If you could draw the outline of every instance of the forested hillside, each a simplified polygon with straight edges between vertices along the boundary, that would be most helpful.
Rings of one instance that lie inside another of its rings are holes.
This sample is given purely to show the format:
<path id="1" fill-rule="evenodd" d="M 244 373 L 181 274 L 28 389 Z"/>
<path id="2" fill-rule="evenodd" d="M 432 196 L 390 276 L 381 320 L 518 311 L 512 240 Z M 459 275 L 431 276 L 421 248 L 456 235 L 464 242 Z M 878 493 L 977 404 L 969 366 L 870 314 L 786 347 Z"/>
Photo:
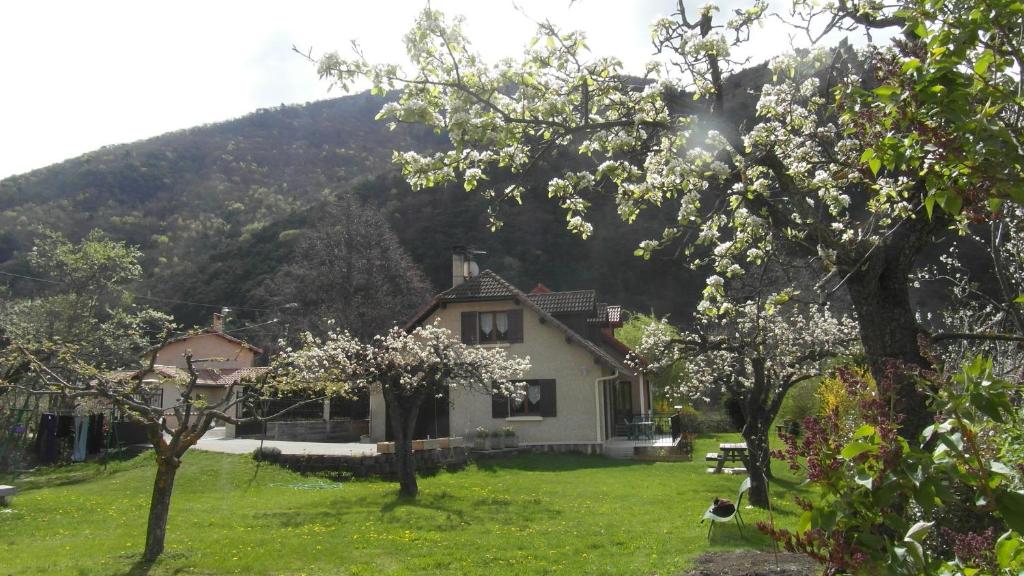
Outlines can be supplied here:
<path id="1" fill-rule="evenodd" d="M 328 226 L 339 202 L 357 211 L 363 206 L 384 219 L 361 229 L 367 234 L 390 224 L 400 245 L 430 282 L 409 293 L 444 289 L 450 281 L 450 246 L 464 243 L 488 252 L 479 261 L 527 290 L 539 281 L 554 289 L 595 288 L 608 300 L 681 317 L 691 310 L 702 280 L 668 257 L 647 263 L 631 255 L 639 240 L 661 231 L 661 223 L 652 221 L 629 227 L 619 225 L 612 205 L 597 207 L 598 234 L 585 242 L 566 233 L 564 217 L 546 201 L 544 187 L 531 187 L 522 209 L 510 211 L 504 228 L 493 234 L 488 229 L 485 202 L 476 194 L 468 194 L 459 187 L 412 192 L 390 164 L 392 151 L 443 145 L 441 136 L 404 126 L 393 131 L 373 119 L 384 100 L 364 94 L 304 105 L 262 110 L 236 120 L 171 133 L 140 142 L 107 147 L 49 167 L 0 181 L 0 271 L 31 275 L 24 258 L 41 226 L 58 230 L 74 241 L 96 227 L 142 248 L 146 279 L 136 292 L 158 298 L 237 307 L 240 316 L 246 317 L 246 307 L 261 308 L 285 303 L 274 294 L 273 280 L 285 266 L 302 258 L 311 245 L 301 239 Z M 151 303 L 172 311 L 185 324 L 203 323 L 212 307 L 155 300 Z M 4 278 L 16 295 L 30 295 L 37 289 L 33 281 Z M 249 321 L 266 320 L 267 314 L 251 313 Z M 379 243 L 387 243 L 388 231 L 381 231 Z M 325 312 L 290 309 L 292 314 Z M 536 182 L 545 182 L 544 170 L 539 171 Z"/>

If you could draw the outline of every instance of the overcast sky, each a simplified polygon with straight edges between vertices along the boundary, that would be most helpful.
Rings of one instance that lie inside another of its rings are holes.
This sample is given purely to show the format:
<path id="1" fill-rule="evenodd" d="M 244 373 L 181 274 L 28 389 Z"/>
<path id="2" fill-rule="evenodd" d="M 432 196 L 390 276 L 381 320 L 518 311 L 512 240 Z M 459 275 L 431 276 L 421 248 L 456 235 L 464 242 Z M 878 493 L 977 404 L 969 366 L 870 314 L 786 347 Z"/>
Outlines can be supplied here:
<path id="1" fill-rule="evenodd" d="M 0 73 L 4 83 L 0 111 L 0 178 L 38 168 L 108 145 L 134 141 L 178 129 L 235 118 L 262 107 L 305 102 L 336 96 L 317 78 L 313 66 L 289 50 L 293 44 L 320 53 L 330 50 L 346 51 L 352 38 L 359 40 L 369 58 L 382 61 L 402 61 L 402 37 L 426 2 L 418 1 L 273 2 L 265 1 L 124 1 L 60 2 L 37 0 L 0 3 Z M 547 19 L 566 27 L 586 30 L 594 54 L 619 56 L 630 69 L 640 69 L 650 58 L 649 23 L 673 10 L 674 0 L 567 0 L 518 0 L 519 12 L 511 0 L 434 0 L 431 5 L 448 13 L 465 15 L 467 34 L 480 52 L 490 59 L 518 55 L 535 29 L 533 21 Z M 791 32 L 773 23 L 750 49 L 761 59 L 789 47 Z"/>

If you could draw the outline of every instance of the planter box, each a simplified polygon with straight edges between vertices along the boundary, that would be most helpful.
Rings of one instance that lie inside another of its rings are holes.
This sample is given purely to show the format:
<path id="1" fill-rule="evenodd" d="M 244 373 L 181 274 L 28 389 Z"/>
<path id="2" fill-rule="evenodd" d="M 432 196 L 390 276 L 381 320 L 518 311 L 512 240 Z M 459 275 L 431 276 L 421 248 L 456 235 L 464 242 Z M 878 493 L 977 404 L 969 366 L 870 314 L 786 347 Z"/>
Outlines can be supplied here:
<path id="1" fill-rule="evenodd" d="M 474 448 L 478 450 L 489 450 L 491 445 L 489 437 L 476 437 L 474 440 Z"/>
<path id="2" fill-rule="evenodd" d="M 437 439 L 438 444 L 438 448 L 443 449 L 447 449 L 463 447 L 465 446 L 465 439 L 462 437 L 449 437 L 447 438 L 441 438 Z"/>
<path id="3" fill-rule="evenodd" d="M 395 442 L 378 442 L 377 445 L 377 454 L 395 454 Z"/>
<path id="4" fill-rule="evenodd" d="M 508 436 L 504 437 L 504 448 L 517 448 L 519 444 L 517 434 L 512 436 Z"/>

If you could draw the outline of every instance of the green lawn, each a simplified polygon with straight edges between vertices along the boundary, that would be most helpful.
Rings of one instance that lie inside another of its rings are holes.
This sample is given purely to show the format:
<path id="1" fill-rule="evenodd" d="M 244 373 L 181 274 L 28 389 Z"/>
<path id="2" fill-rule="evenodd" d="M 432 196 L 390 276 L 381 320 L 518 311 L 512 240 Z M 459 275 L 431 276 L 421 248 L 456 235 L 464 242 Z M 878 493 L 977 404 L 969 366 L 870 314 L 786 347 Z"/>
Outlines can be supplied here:
<path id="1" fill-rule="evenodd" d="M 190 452 L 178 474 L 164 558 L 149 569 L 150 574 L 545 574 L 672 574 L 681 572 L 696 555 L 707 550 L 743 547 L 766 549 L 769 543 L 752 527 L 768 513 L 751 509 L 742 512 L 751 527 L 741 539 L 734 525 L 719 526 L 710 546 L 697 519 L 715 495 L 733 498 L 742 477 L 705 474 L 705 463 L 634 463 L 580 455 L 530 455 L 482 463 L 461 471 L 420 479 L 421 496 L 414 502 L 397 500 L 395 484 L 378 481 L 349 481 L 334 489 L 302 489 L 295 485 L 320 481 L 265 464 L 255 476 L 255 463 L 249 457 Z M 87 464 L 40 472 L 18 481 L 22 490 L 11 511 L 0 512 L 0 574 L 102 574 L 147 573 L 136 563 L 143 541 L 153 466 L 148 455 L 103 467 Z M 793 525 L 797 511 L 791 497 L 797 482 L 777 463 L 775 472 L 783 477 L 774 484 L 775 520 L 780 524 Z M 697 440 L 699 456 L 737 435 L 714 435 Z"/>

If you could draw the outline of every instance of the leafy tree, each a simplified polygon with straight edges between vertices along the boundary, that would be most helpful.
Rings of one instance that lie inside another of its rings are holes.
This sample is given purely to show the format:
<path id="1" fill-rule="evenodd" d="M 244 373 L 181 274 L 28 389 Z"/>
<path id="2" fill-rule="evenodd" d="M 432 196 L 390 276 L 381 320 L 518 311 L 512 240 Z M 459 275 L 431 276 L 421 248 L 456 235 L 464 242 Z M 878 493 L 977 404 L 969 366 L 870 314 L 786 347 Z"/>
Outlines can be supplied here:
<path id="1" fill-rule="evenodd" d="M 7 300 L 0 305 L 0 323 L 11 338 L 30 348 L 41 348 L 50 343 L 59 343 L 77 348 L 83 360 L 107 368 L 120 367 L 136 361 L 138 351 L 149 344 L 157 329 L 169 320 L 167 316 L 148 308 L 137 305 L 127 287 L 141 278 L 142 270 L 138 262 L 142 255 L 137 248 L 111 239 L 100 230 L 93 230 L 80 243 L 72 244 L 57 232 L 44 231 L 29 257 L 33 273 L 39 275 L 50 288 L 38 297 Z"/>
<path id="2" fill-rule="evenodd" d="M 893 100 L 901 94 L 927 91 L 962 71 L 948 59 L 920 61 L 924 85 L 891 82 L 894 67 L 885 65 L 921 48 L 933 30 L 942 39 L 952 17 L 938 2 L 904 1 L 890 15 L 881 4 L 837 2 L 826 5 L 827 27 L 896 27 L 917 21 L 927 32 L 918 39 L 857 53 L 847 47 L 781 56 L 765 66 L 742 71 L 729 56 L 767 15 L 767 2 L 755 0 L 747 10 L 737 10 L 722 23 L 712 3 L 690 15 L 680 1 L 676 14 L 654 23 L 652 40 L 663 61 L 648 66 L 641 78 L 627 76 L 617 58 L 591 58 L 582 32 L 564 32 L 545 21 L 522 57 L 488 65 L 474 52 L 457 19 L 447 22 L 437 10 L 425 9 L 405 39 L 412 72 L 391 64 L 373 64 L 359 51 L 349 60 L 331 52 L 318 60 L 319 74 L 345 89 L 358 79 L 369 79 L 378 92 L 402 87 L 400 98 L 384 105 L 378 117 L 392 123 L 418 123 L 448 134 L 452 149 L 434 153 L 401 152 L 394 155 L 414 189 L 461 181 L 467 190 L 477 190 L 492 203 L 492 226 L 500 226 L 500 205 L 522 201 L 525 179 L 496 190 L 487 185 L 505 174 L 524 175 L 554 152 L 579 155 L 583 169 L 569 168 L 548 182 L 547 192 L 565 212 L 569 230 L 586 238 L 594 231 L 587 215 L 594 195 L 610 190 L 623 220 L 633 222 L 646 207 L 668 210 L 679 215 L 660 237 L 642 242 L 637 253 L 644 256 L 675 242 L 726 278 L 738 277 L 775 245 L 785 245 L 802 258 L 815 260 L 826 274 L 819 286 L 826 295 L 844 288 L 853 302 L 864 350 L 874 373 L 881 377 L 887 358 L 929 367 L 918 347 L 920 332 L 910 304 L 908 281 L 917 254 L 952 221 L 959 223 L 1021 180 L 1018 156 L 1005 163 L 994 154 L 974 155 L 960 174 L 999 174 L 998 183 L 978 195 L 947 193 L 946 181 L 930 173 L 934 145 L 920 135 L 931 130 L 929 110 L 944 110 L 941 99 L 933 98 L 906 120 L 890 118 L 908 109 Z M 893 392 L 907 436 L 915 436 L 929 421 L 924 395 L 909 380 L 898 384 Z M 1007 55 L 967 50 L 978 57 L 974 74 L 996 74 L 1004 99 L 1019 82 Z M 995 33 L 996 18 L 983 10 L 981 29 L 975 29 L 974 44 L 1013 35 L 1020 22 L 1009 21 L 1009 34 Z M 966 108 L 983 107 L 990 78 L 957 91 Z M 1015 118 L 1013 109 L 984 115 L 994 127 L 985 133 L 1011 142 L 1003 112 Z M 797 2 L 796 17 L 809 30 L 823 13 L 808 2 Z M 974 129 L 959 113 L 947 114 L 955 129 Z M 750 86 L 761 93 L 755 107 L 744 94 Z M 722 303 L 712 297 L 704 311 L 714 315 Z M 896 74 L 918 74 L 913 67 L 895 66 Z M 936 201 L 949 212 L 948 218 L 932 211 Z"/>
<path id="3" fill-rule="evenodd" d="M 723 385 L 741 402 L 745 422 L 742 433 L 748 447 L 749 457 L 745 463 L 751 480 L 750 503 L 765 508 L 768 504 L 767 479 L 772 477 L 769 444 L 771 427 L 787 393 L 794 385 L 819 375 L 834 357 L 856 353 L 856 327 L 849 318 L 835 316 L 826 308 L 801 304 L 785 304 L 790 295 L 782 293 L 744 302 L 723 302 L 722 306 L 729 308 L 727 316 L 699 318 L 694 329 L 673 335 L 674 328 L 663 321 L 648 326 L 635 353 L 646 360 L 648 368 L 655 371 L 669 368 L 681 374 L 682 378 L 672 383 L 672 391 L 682 397 L 701 398 L 713 387 Z M 709 279 L 709 289 L 720 290 L 723 280 L 715 275 Z"/>
<path id="4" fill-rule="evenodd" d="M 329 321 L 364 339 L 386 331 L 396 323 L 407 318 L 430 297 L 430 289 L 422 274 L 405 252 L 387 223 L 379 214 L 365 207 L 349 196 L 342 194 L 322 203 L 311 218 L 310 227 L 300 231 L 291 257 L 254 292 L 256 304 L 279 308 L 279 324 L 298 332 L 310 331 L 324 335 L 329 329 L 325 322 Z"/>
<path id="5" fill-rule="evenodd" d="M 295 350 L 287 349 L 274 362 L 271 378 L 282 390 L 320 388 L 331 394 L 347 395 L 357 391 L 378 388 L 383 393 L 396 445 L 400 496 L 415 497 L 418 491 L 411 443 L 420 406 L 426 399 L 440 396 L 452 388 L 513 396 L 523 393 L 521 383 L 514 382 L 529 369 L 529 360 L 508 356 L 505 350 L 463 345 L 448 330 L 428 324 L 408 332 L 397 327 L 365 344 L 346 332 L 332 332 L 322 339 L 304 333 L 301 347 Z"/>
<path id="6" fill-rule="evenodd" d="M 216 422 L 226 422 L 238 425 L 275 418 L 306 403 L 323 401 L 322 397 L 297 403 L 282 411 L 265 417 L 236 418 L 236 407 L 244 403 L 252 404 L 259 401 L 259 393 L 266 389 L 254 385 L 245 388 L 245 393 L 236 393 L 243 385 L 256 383 L 231 380 L 221 401 L 210 402 L 197 392 L 200 370 L 204 362 L 222 360 L 218 358 L 194 358 L 190 350 L 185 353 L 186 369 L 169 374 L 154 367 L 156 355 L 151 355 L 148 366 L 129 371 L 111 372 L 82 359 L 81 349 L 58 343 L 50 343 L 34 350 L 15 342 L 0 357 L 0 374 L 5 373 L 3 363 L 22 370 L 26 363 L 35 379 L 29 382 L 0 380 L 0 390 L 16 389 L 33 394 L 59 394 L 62 398 L 76 402 L 96 399 L 143 426 L 153 447 L 157 466 L 149 512 L 143 561 L 153 562 L 163 553 L 168 517 L 175 478 L 184 456 Z M 163 407 L 163 387 L 168 380 L 175 384 L 181 395 L 171 407 Z"/>
<path id="7" fill-rule="evenodd" d="M 202 363 L 216 359 L 194 359 L 189 351 L 185 356 L 187 369 L 170 374 L 154 370 L 155 354 L 150 355 L 149 366 L 118 372 L 111 368 L 137 365 L 143 353 L 173 329 L 167 316 L 135 305 L 127 286 L 141 277 L 138 249 L 110 239 L 100 231 L 94 231 L 75 246 L 56 233 L 46 232 L 30 256 L 35 272 L 48 275 L 54 291 L 44 297 L 11 302 L 0 309 L 0 396 L 11 391 L 57 397 L 74 402 L 99 401 L 144 427 L 155 452 L 157 464 L 143 559 L 151 562 L 162 554 L 175 475 L 186 452 L 218 421 L 241 424 L 257 418 L 235 418 L 235 407 L 256 395 L 259 388 L 252 387 L 246 395 L 235 393 L 242 381 L 231 382 L 222 400 L 211 403 L 197 395 L 196 388 Z M 181 395 L 174 405 L 165 409 L 162 404 L 164 382 L 174 380 Z"/>

